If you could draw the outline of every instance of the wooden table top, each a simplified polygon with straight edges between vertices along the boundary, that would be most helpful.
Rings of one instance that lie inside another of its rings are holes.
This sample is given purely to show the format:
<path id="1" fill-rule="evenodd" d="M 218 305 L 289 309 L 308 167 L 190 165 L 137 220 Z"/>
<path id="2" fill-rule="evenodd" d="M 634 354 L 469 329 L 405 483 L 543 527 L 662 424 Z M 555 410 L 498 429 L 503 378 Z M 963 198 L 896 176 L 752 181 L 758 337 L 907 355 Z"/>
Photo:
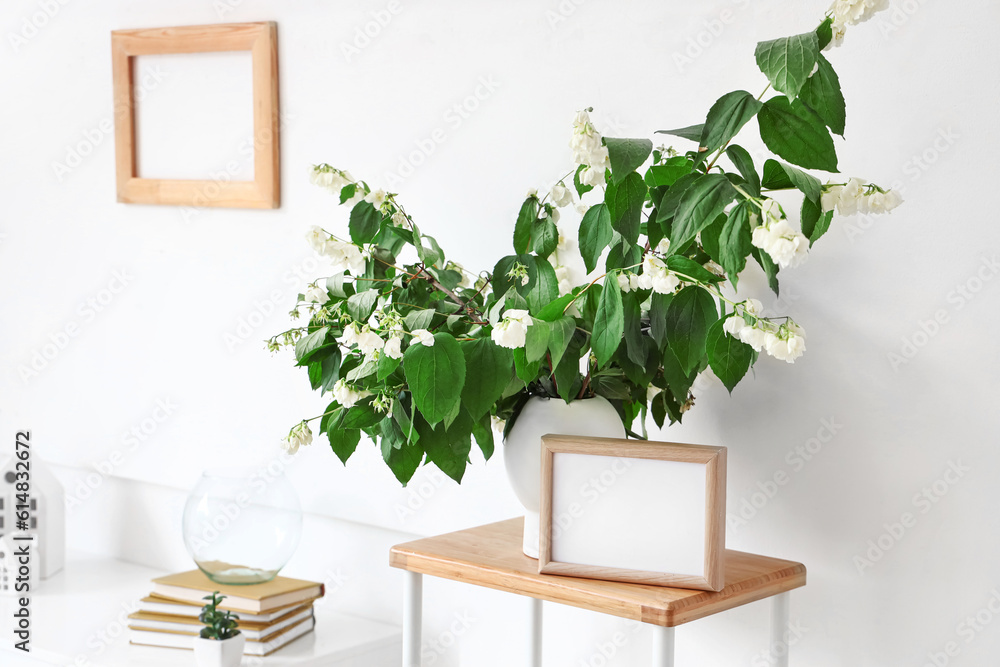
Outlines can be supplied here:
<path id="1" fill-rule="evenodd" d="M 806 566 L 795 562 L 730 550 L 726 550 L 725 588 L 718 592 L 712 592 L 586 579 L 538 573 L 538 561 L 526 556 L 521 552 L 523 517 L 397 545 L 390 550 L 390 563 L 393 567 L 573 606 L 665 627 L 672 627 L 803 586 L 806 582 Z"/>

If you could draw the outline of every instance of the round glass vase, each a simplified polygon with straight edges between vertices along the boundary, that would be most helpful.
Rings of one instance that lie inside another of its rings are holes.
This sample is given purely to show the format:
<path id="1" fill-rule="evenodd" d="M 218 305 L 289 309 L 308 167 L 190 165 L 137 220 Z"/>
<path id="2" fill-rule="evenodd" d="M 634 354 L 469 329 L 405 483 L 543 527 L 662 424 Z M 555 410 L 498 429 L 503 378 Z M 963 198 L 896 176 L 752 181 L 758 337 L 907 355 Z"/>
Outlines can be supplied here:
<path id="1" fill-rule="evenodd" d="M 206 470 L 188 497 L 183 514 L 183 537 L 188 552 L 199 568 L 213 581 L 223 584 L 256 584 L 272 580 L 295 552 L 301 536 L 302 522 L 301 504 L 293 486 L 283 474 L 274 475 L 262 470 L 246 468 L 221 468 Z"/>

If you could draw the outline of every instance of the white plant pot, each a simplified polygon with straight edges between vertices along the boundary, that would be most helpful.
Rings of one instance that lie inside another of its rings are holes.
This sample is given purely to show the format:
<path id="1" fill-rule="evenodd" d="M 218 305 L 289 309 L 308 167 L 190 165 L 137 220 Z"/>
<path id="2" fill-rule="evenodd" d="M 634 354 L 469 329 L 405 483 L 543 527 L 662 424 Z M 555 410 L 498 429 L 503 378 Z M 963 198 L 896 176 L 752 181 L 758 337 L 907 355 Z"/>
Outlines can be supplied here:
<path id="1" fill-rule="evenodd" d="M 527 401 L 505 440 L 504 459 L 508 477 L 515 494 L 525 509 L 523 551 L 528 557 L 539 558 L 539 518 L 541 486 L 541 437 L 547 434 L 578 435 L 600 437 L 624 438 L 626 434 L 619 415 L 607 400 L 599 397 L 574 401 L 568 404 L 562 400 L 533 397 Z"/>
<path id="2" fill-rule="evenodd" d="M 243 655 L 246 639 L 242 633 L 236 636 L 222 641 L 198 637 L 194 638 L 194 648 L 195 662 L 198 667 L 239 667 Z"/>

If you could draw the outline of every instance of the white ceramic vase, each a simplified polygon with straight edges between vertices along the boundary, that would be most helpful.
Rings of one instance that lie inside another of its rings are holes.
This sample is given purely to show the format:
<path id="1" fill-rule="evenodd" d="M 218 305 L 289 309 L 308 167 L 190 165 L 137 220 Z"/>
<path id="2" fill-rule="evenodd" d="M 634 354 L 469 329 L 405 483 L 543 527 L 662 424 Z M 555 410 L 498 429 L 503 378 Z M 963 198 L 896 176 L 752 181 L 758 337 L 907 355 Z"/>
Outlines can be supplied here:
<path id="1" fill-rule="evenodd" d="M 246 640 L 245 636 L 241 633 L 226 640 L 207 639 L 199 636 L 194 638 L 194 648 L 195 662 L 198 667 L 239 667 L 242 659 Z"/>
<path id="2" fill-rule="evenodd" d="M 563 400 L 533 397 L 527 401 L 504 442 L 504 459 L 508 477 L 514 492 L 525 509 L 523 551 L 528 557 L 539 558 L 539 519 L 541 483 L 541 437 L 547 434 L 576 435 L 600 437 L 625 438 L 625 431 L 619 415 L 607 400 L 599 397 L 579 400 L 567 404 Z"/>

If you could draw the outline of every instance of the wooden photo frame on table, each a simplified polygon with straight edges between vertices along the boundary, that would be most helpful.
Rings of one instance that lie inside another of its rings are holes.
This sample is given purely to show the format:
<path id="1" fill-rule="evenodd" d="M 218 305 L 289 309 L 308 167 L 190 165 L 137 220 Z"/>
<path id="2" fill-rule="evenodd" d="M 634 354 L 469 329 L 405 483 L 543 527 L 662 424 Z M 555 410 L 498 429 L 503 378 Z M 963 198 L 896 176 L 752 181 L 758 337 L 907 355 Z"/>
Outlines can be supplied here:
<path id="1" fill-rule="evenodd" d="M 280 201 L 278 77 L 276 22 L 258 22 L 112 31 L 113 88 L 114 92 L 117 187 L 117 201 L 130 203 L 247 208 L 278 208 Z M 216 52 L 251 51 L 252 69 L 254 179 L 245 181 L 185 180 L 141 178 L 137 168 L 136 124 L 133 70 L 135 56 Z"/>
<path id="2" fill-rule="evenodd" d="M 553 435 L 542 437 L 540 573 L 715 591 L 724 588 L 726 477 L 726 448 L 647 441 Z"/>

